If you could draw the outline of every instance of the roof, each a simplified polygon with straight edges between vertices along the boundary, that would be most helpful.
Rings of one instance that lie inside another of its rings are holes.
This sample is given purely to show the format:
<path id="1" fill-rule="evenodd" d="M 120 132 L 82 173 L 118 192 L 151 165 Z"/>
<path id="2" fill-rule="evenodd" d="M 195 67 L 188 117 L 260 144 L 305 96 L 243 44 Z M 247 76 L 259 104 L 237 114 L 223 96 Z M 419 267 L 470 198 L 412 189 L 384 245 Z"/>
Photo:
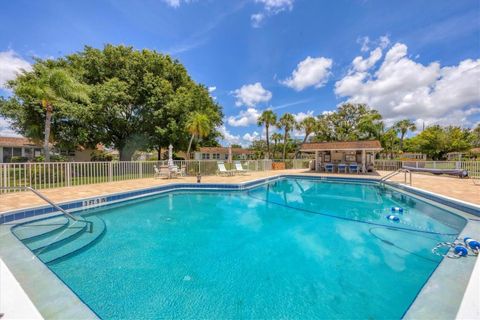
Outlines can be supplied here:
<path id="1" fill-rule="evenodd" d="M 0 137 L 0 146 L 3 147 L 17 147 L 30 146 L 34 146 L 41 147 L 41 145 L 37 143 L 36 143 L 29 139 L 24 137 Z"/>
<path id="2" fill-rule="evenodd" d="M 229 152 L 229 148 L 227 147 L 201 147 L 199 151 L 199 152 L 203 153 L 218 154 L 228 154 Z M 240 148 L 232 148 L 232 154 L 251 154 L 255 153 L 252 150 Z"/>
<path id="3" fill-rule="evenodd" d="M 370 140 L 368 141 L 344 141 L 328 142 L 310 143 L 306 143 L 302 144 L 301 151 L 329 150 L 382 150 L 381 143 L 377 140 Z"/>

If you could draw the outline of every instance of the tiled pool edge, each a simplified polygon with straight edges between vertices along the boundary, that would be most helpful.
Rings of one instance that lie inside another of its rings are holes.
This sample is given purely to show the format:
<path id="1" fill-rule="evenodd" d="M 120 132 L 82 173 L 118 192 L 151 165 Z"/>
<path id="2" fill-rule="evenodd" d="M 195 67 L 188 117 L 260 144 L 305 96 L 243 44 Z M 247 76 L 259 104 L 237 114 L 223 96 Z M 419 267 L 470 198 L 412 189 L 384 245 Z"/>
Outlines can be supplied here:
<path id="1" fill-rule="evenodd" d="M 165 193 L 178 190 L 225 190 L 238 191 L 247 190 L 263 184 L 269 182 L 285 178 L 304 178 L 315 180 L 372 183 L 377 183 L 379 179 L 368 177 L 336 177 L 314 176 L 306 174 L 283 174 L 275 176 L 254 180 L 236 184 L 218 184 L 210 183 L 206 184 L 184 183 L 174 183 L 155 187 L 151 187 L 124 192 L 114 193 L 97 197 L 91 197 L 59 203 L 61 207 L 70 211 L 79 211 L 139 198 L 147 196 Z M 420 189 L 388 182 L 387 186 L 397 188 L 414 196 L 437 202 L 442 205 L 458 211 L 462 211 L 476 216 L 480 216 L 480 206 L 439 195 Z M 48 204 L 43 206 L 9 211 L 0 213 L 0 227 L 8 228 L 16 222 L 46 217 L 54 214 L 55 210 L 49 208 Z M 71 302 L 79 299 L 74 292 L 69 292 L 76 297 L 70 297 L 70 304 L 78 308 L 82 309 L 78 302 Z M 408 318 L 411 310 L 418 300 L 416 299 L 407 311 L 406 316 Z M 83 308 L 88 308 L 84 314 L 92 315 L 88 306 L 84 305 Z M 62 282 L 51 271 L 50 273 L 56 280 Z M 63 286 L 62 290 L 70 290 L 62 281 Z M 425 287 L 432 281 L 429 279 L 424 287 Z M 46 266 L 42 265 L 45 269 L 49 270 Z M 4 224 L 9 222 L 9 226 Z M 37 260 L 36 263 L 42 263 Z M 84 206 L 86 200 L 87 205 Z M 5 219 L 8 215 L 9 219 Z M 18 244 L 22 245 L 18 240 Z"/>
<path id="2" fill-rule="evenodd" d="M 178 190 L 231 190 L 239 191 L 249 189 L 264 183 L 288 177 L 295 178 L 303 178 L 307 177 L 314 180 L 371 182 L 372 183 L 378 182 L 378 178 L 327 177 L 323 176 L 312 176 L 301 174 L 284 174 L 235 184 L 223 183 L 224 184 L 207 183 L 173 183 L 160 186 L 138 189 L 131 191 L 114 193 L 95 197 L 90 197 L 58 203 L 61 208 L 70 211 L 77 211 L 115 203 L 121 201 Z M 480 206 L 456 199 L 433 193 L 413 187 L 389 182 L 385 184 L 413 194 L 436 202 L 455 209 L 480 217 Z M 0 224 L 13 222 L 19 220 L 45 215 L 56 211 L 54 208 L 47 204 L 42 206 L 0 212 Z"/>

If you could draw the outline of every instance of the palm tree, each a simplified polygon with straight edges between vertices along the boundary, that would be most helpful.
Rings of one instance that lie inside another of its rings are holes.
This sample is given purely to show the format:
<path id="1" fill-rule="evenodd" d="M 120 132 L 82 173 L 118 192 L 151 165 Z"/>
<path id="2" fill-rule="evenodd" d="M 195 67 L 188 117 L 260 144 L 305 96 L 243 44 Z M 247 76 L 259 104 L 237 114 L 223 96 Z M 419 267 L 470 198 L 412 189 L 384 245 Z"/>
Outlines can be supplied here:
<path id="1" fill-rule="evenodd" d="M 278 123 L 277 122 L 277 127 L 280 129 L 284 128 L 284 135 L 283 142 L 284 140 L 283 153 L 283 159 L 286 159 L 286 149 L 288 137 L 289 132 L 295 127 L 296 123 L 295 119 L 293 115 L 289 113 L 285 113 L 280 119 Z"/>
<path id="2" fill-rule="evenodd" d="M 211 123 L 209 118 L 206 114 L 198 112 L 192 112 L 188 118 L 186 123 L 186 127 L 187 131 L 191 134 L 191 139 L 190 139 L 187 151 L 187 159 L 191 158 L 190 157 L 190 152 L 193 141 L 195 137 L 201 138 L 209 135 L 211 130 Z"/>
<path id="3" fill-rule="evenodd" d="M 310 135 L 316 131 L 317 125 L 317 120 L 312 116 L 308 116 L 301 121 L 296 125 L 296 129 L 304 131 L 305 135 L 302 144 L 304 144 L 307 140 Z M 297 157 L 300 151 L 300 149 L 298 149 L 295 154 L 295 158 Z"/>
<path id="4" fill-rule="evenodd" d="M 50 140 L 51 124 L 54 107 L 74 101 L 89 102 L 87 86 L 77 81 L 67 70 L 60 68 L 48 68 L 37 64 L 33 71 L 22 75 L 17 78 L 18 84 L 16 89 L 17 93 L 29 95 L 35 97 L 45 110 L 44 144 L 45 162 L 50 162 L 50 151 L 49 144 Z"/>
<path id="5" fill-rule="evenodd" d="M 282 137 L 282 135 L 278 133 L 273 133 L 271 137 L 271 138 L 274 142 L 273 152 L 273 158 L 275 158 L 277 147 L 278 142 L 281 141 Z"/>
<path id="6" fill-rule="evenodd" d="M 258 126 L 262 126 L 265 125 L 266 133 L 267 154 L 268 158 L 272 157 L 271 156 L 270 154 L 269 139 L 269 127 L 276 124 L 277 118 L 276 114 L 271 110 L 265 110 L 257 120 L 257 122 Z"/>
<path id="7" fill-rule="evenodd" d="M 400 132 L 400 150 L 403 150 L 403 141 L 405 136 L 410 129 L 410 131 L 414 131 L 417 129 L 415 123 L 408 119 L 404 119 L 399 121 L 394 124 L 393 128 L 397 133 Z"/>

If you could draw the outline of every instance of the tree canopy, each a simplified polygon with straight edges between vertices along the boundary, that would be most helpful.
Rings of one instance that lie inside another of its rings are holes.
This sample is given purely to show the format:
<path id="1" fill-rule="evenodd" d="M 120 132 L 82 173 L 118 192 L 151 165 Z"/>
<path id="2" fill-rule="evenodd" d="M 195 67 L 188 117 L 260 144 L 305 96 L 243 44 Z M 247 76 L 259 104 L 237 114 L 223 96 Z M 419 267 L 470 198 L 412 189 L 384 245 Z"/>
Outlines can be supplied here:
<path id="1" fill-rule="evenodd" d="M 212 129 L 209 134 L 212 138 L 220 135 L 214 128 L 221 124 L 223 115 L 221 108 L 210 96 L 206 87 L 194 82 L 180 62 L 158 52 L 149 50 L 136 50 L 131 47 L 123 46 L 106 45 L 102 50 L 86 46 L 83 51 L 53 60 L 36 60 L 33 72 L 24 72 L 23 77 L 32 77 L 37 65 L 49 69 L 61 68 L 71 74 L 83 85 L 88 87 L 89 101 L 78 102 L 73 99 L 66 99 L 64 108 L 53 114 L 52 125 L 56 143 L 60 141 L 54 133 L 62 132 L 66 141 L 72 141 L 76 144 L 93 144 L 100 143 L 118 148 L 121 160 L 129 160 L 136 149 L 159 149 L 167 146 L 171 143 L 175 148 L 185 150 L 189 142 L 190 134 L 185 128 L 190 112 L 201 112 L 207 115 Z M 32 94 L 20 92 L 18 82 L 12 81 L 11 86 L 14 96 L 1 105 L 1 113 L 13 121 L 13 126 L 17 131 L 30 138 L 38 138 L 43 128 L 42 121 L 44 114 L 39 103 Z M 60 121 L 77 124 L 68 130 L 64 130 L 56 124 Z M 25 121 L 26 117 L 34 119 Z"/>

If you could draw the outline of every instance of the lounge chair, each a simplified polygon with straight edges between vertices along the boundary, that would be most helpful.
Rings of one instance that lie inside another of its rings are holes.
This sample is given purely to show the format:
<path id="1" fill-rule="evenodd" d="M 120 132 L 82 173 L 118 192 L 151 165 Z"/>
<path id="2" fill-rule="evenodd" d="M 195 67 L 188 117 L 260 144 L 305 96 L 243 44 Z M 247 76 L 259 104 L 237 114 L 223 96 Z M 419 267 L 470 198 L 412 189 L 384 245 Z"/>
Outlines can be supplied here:
<path id="1" fill-rule="evenodd" d="M 236 161 L 234 162 L 236 171 L 237 172 L 241 174 L 246 174 L 250 171 L 249 170 L 244 169 L 240 161 Z"/>
<path id="2" fill-rule="evenodd" d="M 352 173 L 354 172 L 358 174 L 359 172 L 359 167 L 357 163 L 350 163 L 348 167 L 349 167 L 349 172 Z"/>
<path id="3" fill-rule="evenodd" d="M 218 161 L 217 164 L 218 169 L 217 174 L 223 176 L 232 176 L 235 174 L 236 170 L 227 170 L 223 161 Z"/>
<path id="4" fill-rule="evenodd" d="M 170 168 L 169 170 L 168 166 L 160 166 L 160 170 L 156 165 L 153 166 L 154 170 L 154 178 L 156 178 L 165 177 L 170 178 Z"/>
<path id="5" fill-rule="evenodd" d="M 339 163 L 341 164 L 338 164 L 337 168 L 337 172 L 340 173 L 342 173 L 340 172 L 346 173 L 347 167 L 347 165 L 343 163 Z"/>
<path id="6" fill-rule="evenodd" d="M 180 169 L 177 165 L 173 165 L 175 166 L 170 167 L 170 171 L 173 175 L 178 176 L 186 176 L 186 174 L 185 167 L 181 168 Z"/>
<path id="7" fill-rule="evenodd" d="M 334 165 L 332 163 L 328 163 L 324 165 L 325 171 L 326 172 L 327 172 L 333 173 Z"/>

